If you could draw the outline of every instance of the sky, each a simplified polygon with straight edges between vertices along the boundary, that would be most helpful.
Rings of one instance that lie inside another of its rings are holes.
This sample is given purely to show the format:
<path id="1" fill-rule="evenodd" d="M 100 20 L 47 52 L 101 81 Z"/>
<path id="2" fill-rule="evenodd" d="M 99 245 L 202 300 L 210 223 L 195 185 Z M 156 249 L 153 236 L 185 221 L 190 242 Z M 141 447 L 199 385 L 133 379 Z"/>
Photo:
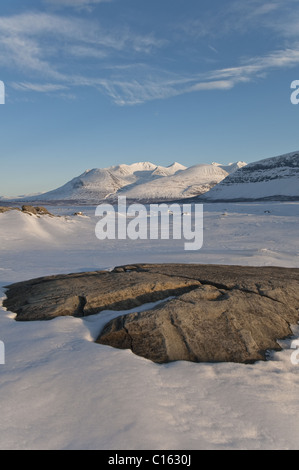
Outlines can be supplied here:
<path id="1" fill-rule="evenodd" d="M 299 0 L 208 0 L 2 0 L 0 6 L 0 80 L 5 86 L 5 104 L 0 104 L 0 197 L 36 193 L 57 188 L 88 169 L 144 161 L 166 166 L 176 161 L 187 166 L 215 162 L 224 164 L 240 160 L 247 163 L 299 150 L 299 107 L 291 103 L 291 83 L 299 78 Z"/>

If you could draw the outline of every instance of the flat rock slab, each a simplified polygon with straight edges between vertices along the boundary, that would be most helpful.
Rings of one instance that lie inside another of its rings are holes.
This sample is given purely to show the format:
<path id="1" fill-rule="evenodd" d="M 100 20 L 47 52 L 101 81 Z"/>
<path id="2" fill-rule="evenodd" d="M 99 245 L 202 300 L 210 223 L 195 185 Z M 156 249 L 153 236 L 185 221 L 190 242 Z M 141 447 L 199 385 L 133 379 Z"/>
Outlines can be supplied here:
<path id="1" fill-rule="evenodd" d="M 199 286 L 199 281 L 177 276 L 173 277 L 163 274 L 143 272 L 117 272 L 98 271 L 93 272 L 53 276 L 35 279 L 7 286 L 7 298 L 3 304 L 7 309 L 17 314 L 16 319 L 20 321 L 49 320 L 59 316 L 73 316 L 82 317 L 98 313 L 104 310 L 127 310 L 148 302 L 161 300 L 171 296 L 187 292 Z"/>
<path id="2" fill-rule="evenodd" d="M 299 322 L 299 269 L 271 267 L 251 267 L 212 265 L 189 265 L 175 264 L 119 266 L 111 272 L 102 271 L 45 277 L 8 286 L 7 297 L 3 304 L 7 309 L 17 314 L 16 320 L 47 320 L 63 315 L 84 316 L 98 313 L 104 310 L 127 310 L 145 303 L 175 297 L 150 310 L 121 316 L 109 322 L 104 328 L 96 342 L 117 348 L 130 349 L 136 354 L 158 363 L 182 360 L 197 362 L 231 362 L 250 363 L 260 360 L 265 360 L 267 351 L 281 349 L 277 341 L 292 336 L 291 326 Z"/>

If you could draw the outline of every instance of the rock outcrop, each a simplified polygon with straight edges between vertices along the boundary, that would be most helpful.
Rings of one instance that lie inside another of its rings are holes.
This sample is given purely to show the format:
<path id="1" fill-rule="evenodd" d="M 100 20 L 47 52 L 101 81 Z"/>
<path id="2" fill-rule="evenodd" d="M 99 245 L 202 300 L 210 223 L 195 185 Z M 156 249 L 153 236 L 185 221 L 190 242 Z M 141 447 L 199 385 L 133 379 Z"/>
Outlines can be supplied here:
<path id="1" fill-rule="evenodd" d="M 3 213 L 13 210 L 21 211 L 20 210 L 20 209 L 16 207 L 12 207 L 0 206 L 0 214 Z"/>
<path id="2" fill-rule="evenodd" d="M 37 320 L 48 320 L 60 316 L 77 316 L 81 317 L 98 313 L 104 310 L 127 310 L 148 302 L 161 300 L 173 295 L 178 295 L 189 291 L 201 285 L 198 281 L 177 276 L 171 277 L 165 274 L 154 274 L 146 272 L 117 272 L 98 271 L 94 272 L 52 276 L 14 284 L 8 287 L 7 298 L 2 305 L 17 314 L 16 319 L 20 321 Z"/>
<path id="3" fill-rule="evenodd" d="M 39 206 L 33 207 L 35 206 L 27 205 L 23 205 L 21 209 L 17 207 L 4 206 L 0 206 L 0 214 L 3 213 L 14 210 L 20 211 L 27 214 L 31 215 L 35 215 L 39 216 L 44 215 L 48 215 L 52 217 L 54 217 L 54 215 L 49 212 L 45 207 Z"/>
<path id="4" fill-rule="evenodd" d="M 53 213 L 52 215 L 45 207 L 41 206 L 35 206 L 27 205 L 23 205 L 22 208 L 22 212 L 32 215 L 32 214 L 35 215 L 39 216 L 42 215 L 48 215 L 53 217 Z"/>
<path id="5" fill-rule="evenodd" d="M 287 268 L 165 264 L 161 265 L 138 265 L 118 267 L 111 272 L 102 271 L 47 277 L 16 284 L 9 286 L 4 306 L 17 314 L 16 320 L 48 320 L 60 315 L 86 316 L 105 310 L 126 310 L 150 301 L 166 299 L 170 296 L 176 296 L 151 310 L 121 316 L 109 322 L 98 337 L 97 343 L 123 349 L 130 349 L 136 354 L 158 363 L 182 360 L 198 362 L 233 362 L 250 363 L 265 359 L 267 350 L 281 350 L 277 340 L 292 336 L 291 326 L 299 322 L 299 269 Z"/>

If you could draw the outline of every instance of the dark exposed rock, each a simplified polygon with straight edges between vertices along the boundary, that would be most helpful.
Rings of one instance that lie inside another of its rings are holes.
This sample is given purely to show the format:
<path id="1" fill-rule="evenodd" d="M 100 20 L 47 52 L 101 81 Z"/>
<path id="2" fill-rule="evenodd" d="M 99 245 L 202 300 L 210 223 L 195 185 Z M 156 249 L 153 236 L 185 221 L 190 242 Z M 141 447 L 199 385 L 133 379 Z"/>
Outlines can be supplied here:
<path id="1" fill-rule="evenodd" d="M 34 207 L 34 206 L 27 205 L 23 205 L 22 208 L 22 212 L 30 214 L 39 215 L 48 215 L 53 216 L 45 207 L 39 206 Z"/>
<path id="2" fill-rule="evenodd" d="M 246 363 L 265 359 L 267 350 L 281 350 L 277 340 L 293 335 L 290 325 L 295 325 L 299 319 L 299 270 L 267 267 L 250 267 L 203 265 L 143 265 L 136 268 L 155 274 L 167 274 L 171 276 L 182 276 L 200 281 L 201 285 L 191 292 L 180 296 L 152 310 L 119 317 L 107 324 L 98 339 L 98 343 L 131 350 L 136 354 L 160 363 L 178 360 L 186 360 L 198 362 L 225 361 Z M 129 267 L 121 267 L 124 271 Z"/>
<path id="3" fill-rule="evenodd" d="M 0 206 L 0 214 L 3 213 L 13 210 L 17 210 L 20 211 L 20 209 L 16 207 L 8 207 Z"/>
<path id="4" fill-rule="evenodd" d="M 224 361 L 233 362 L 250 362 L 265 358 L 265 352 L 269 349 L 280 349 L 275 339 L 286 337 L 291 334 L 290 323 L 295 324 L 299 316 L 296 310 L 285 305 L 265 297 L 236 290 L 227 293 L 223 293 L 216 288 L 209 286 L 204 286 L 173 300 L 151 311 L 132 314 L 120 317 L 110 322 L 104 329 L 98 340 L 99 343 L 121 348 L 129 348 L 136 354 L 160 363 L 178 360 L 186 360 L 198 362 Z"/>
<path id="5" fill-rule="evenodd" d="M 172 277 L 162 274 L 153 274 L 145 272 L 114 272 L 99 271 L 95 272 L 52 276 L 14 284 L 8 287 L 7 298 L 4 302 L 4 306 L 17 314 L 17 320 L 46 320 L 61 316 L 84 316 L 94 314 L 104 310 L 121 310 L 130 309 L 148 302 L 161 300 L 173 295 L 181 294 L 199 286 L 199 282 L 192 279 L 181 278 L 177 276 Z M 84 298 L 84 308 L 80 308 L 81 304 Z"/>
<path id="6" fill-rule="evenodd" d="M 38 216 L 43 215 L 48 215 L 52 217 L 54 217 L 54 215 L 49 212 L 45 207 L 39 206 L 34 207 L 34 206 L 27 205 L 23 205 L 21 209 L 17 207 L 5 206 L 0 206 L 0 214 L 6 212 L 14 210 L 21 211 L 24 213 L 31 215 L 33 214 Z"/>
<path id="7" fill-rule="evenodd" d="M 143 265 L 117 266 L 112 272 L 102 271 L 46 277 L 16 284 L 9 286 L 4 306 L 17 314 L 17 320 L 32 320 L 49 319 L 62 315 L 86 316 L 105 310 L 126 310 L 150 301 L 160 300 L 175 296 L 151 310 L 120 316 L 107 324 L 97 339 L 98 343 L 124 349 L 130 349 L 136 354 L 159 363 L 181 360 L 200 362 L 218 362 L 223 361 L 249 363 L 265 359 L 267 350 L 280 350 L 277 340 L 292 336 L 291 326 L 299 321 L 299 269 L 288 268 L 166 264 L 160 265 Z"/>

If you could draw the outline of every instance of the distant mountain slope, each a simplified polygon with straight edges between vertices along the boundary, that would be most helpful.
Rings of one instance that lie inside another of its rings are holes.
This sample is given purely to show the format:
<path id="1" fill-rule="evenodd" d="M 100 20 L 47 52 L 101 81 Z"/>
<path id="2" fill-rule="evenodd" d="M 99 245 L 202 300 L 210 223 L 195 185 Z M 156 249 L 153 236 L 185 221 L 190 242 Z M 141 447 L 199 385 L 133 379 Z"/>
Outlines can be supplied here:
<path id="1" fill-rule="evenodd" d="M 229 174 L 218 166 L 210 165 L 196 165 L 182 171 L 180 171 L 172 176 L 166 176 L 161 179 L 156 179 L 136 186 L 131 189 L 126 187 L 122 189 L 121 194 L 126 196 L 129 200 L 149 200 L 147 201 L 171 200 L 192 197 L 206 192 L 225 178 Z"/>
<path id="2" fill-rule="evenodd" d="M 229 163 L 228 165 L 224 165 L 217 163 L 212 163 L 212 164 L 221 168 L 229 174 L 231 174 L 238 170 L 239 169 L 247 165 L 248 164 L 242 161 L 237 161 L 239 162 Z"/>
<path id="3" fill-rule="evenodd" d="M 201 195 L 227 177 L 230 172 L 235 171 L 243 162 L 223 166 L 219 164 L 209 164 L 196 165 L 188 168 L 176 162 L 167 167 L 159 166 L 149 162 L 140 162 L 129 165 L 123 164 L 102 169 L 87 170 L 64 185 L 52 191 L 33 196 L 24 196 L 19 200 L 33 202 L 54 202 L 61 201 L 89 203 L 100 203 L 104 201 L 115 201 L 119 195 L 125 195 L 128 199 L 147 202 L 165 200 L 173 200 Z"/>
<path id="4" fill-rule="evenodd" d="M 299 199 L 299 151 L 255 162 L 241 168 L 232 174 L 228 176 L 221 182 L 204 195 L 203 199 L 209 201 L 218 201 L 250 200 L 273 199 L 277 200 L 294 199 Z"/>
<path id="5" fill-rule="evenodd" d="M 52 191 L 43 194 L 38 196 L 39 201 L 97 201 L 101 201 L 106 199 L 117 193 L 121 188 L 138 183 L 139 184 L 149 179 L 157 166 L 149 162 L 135 163 L 137 164 L 127 165 L 124 164 L 102 169 L 97 169 L 87 170 L 81 175 L 73 179 L 61 187 Z"/>

